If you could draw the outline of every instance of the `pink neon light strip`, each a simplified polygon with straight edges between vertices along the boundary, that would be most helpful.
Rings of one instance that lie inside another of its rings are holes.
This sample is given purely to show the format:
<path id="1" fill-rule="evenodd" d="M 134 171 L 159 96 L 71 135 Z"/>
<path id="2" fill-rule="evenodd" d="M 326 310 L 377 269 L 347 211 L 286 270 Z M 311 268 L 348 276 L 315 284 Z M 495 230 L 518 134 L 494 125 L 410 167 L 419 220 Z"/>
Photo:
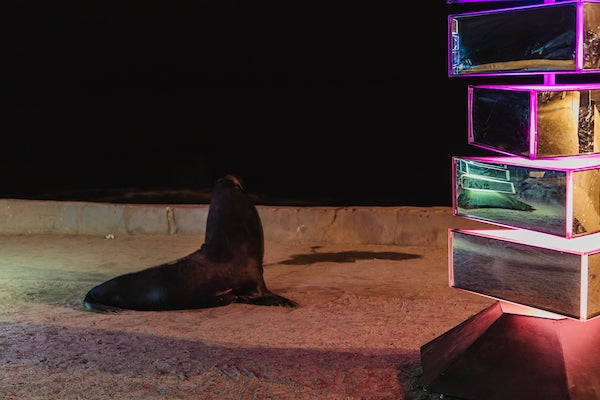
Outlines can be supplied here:
<path id="1" fill-rule="evenodd" d="M 583 42 L 584 34 L 583 36 L 584 24 L 584 4 L 582 1 L 578 1 L 576 8 L 576 64 L 576 70 L 583 71 L 584 64 L 583 61 L 583 53 L 584 51 L 583 46 Z"/>
<path id="2" fill-rule="evenodd" d="M 588 262 L 589 258 L 587 256 L 583 256 L 581 262 L 581 272 L 580 295 L 580 315 L 583 320 L 587 319 L 588 312 L 587 310 L 588 288 Z"/>
<path id="3" fill-rule="evenodd" d="M 447 0 L 446 3 L 448 4 L 471 3 L 488 3 L 492 2 L 495 3 L 506 1 L 514 1 L 512 0 Z M 573 1 L 582 2 L 585 0 L 543 0 L 543 4 L 550 4 L 557 3 L 565 1 Z M 541 0 L 522 0 L 523 3 L 541 3 Z"/>
<path id="4" fill-rule="evenodd" d="M 579 84 L 556 84 L 552 85 L 538 84 L 525 84 L 517 85 L 513 84 L 495 85 L 478 85 L 472 87 L 476 88 L 495 89 L 503 90 L 503 89 L 515 91 L 568 91 L 591 90 L 600 90 L 600 83 L 581 83 Z"/>
<path id="5" fill-rule="evenodd" d="M 452 27 L 453 23 L 453 18 L 450 16 L 448 16 L 447 31 L 447 47 L 448 51 L 447 68 L 447 72 L 448 76 L 453 76 L 453 72 L 452 68 L 453 62 L 453 50 L 452 52 L 453 46 L 452 47 L 453 41 L 453 31 Z"/>
<path id="6" fill-rule="evenodd" d="M 469 86 L 468 91 L 468 99 L 467 103 L 468 113 L 468 119 L 467 123 L 468 125 L 467 129 L 468 135 L 468 143 L 473 143 L 474 141 L 474 137 L 473 132 L 474 128 L 473 121 L 473 91 L 474 87 L 473 86 Z"/>
<path id="7" fill-rule="evenodd" d="M 452 266 L 454 265 L 453 256 L 453 237 L 452 230 L 450 227 L 448 230 L 448 261 L 449 259 L 448 265 L 449 287 L 453 287 L 455 282 L 454 279 L 453 269 Z"/>
<path id="8" fill-rule="evenodd" d="M 486 11 L 488 12 L 501 12 L 539 7 L 555 4 L 576 4 L 575 51 L 575 70 L 569 70 L 552 72 L 546 71 L 510 71 L 475 73 L 464 72 L 458 74 L 454 74 L 452 68 L 452 27 L 454 17 L 459 17 L 487 13 L 484 11 L 476 11 L 451 15 L 448 16 L 448 76 L 453 77 L 494 76 L 503 76 L 510 75 L 514 76 L 527 75 L 532 76 L 539 75 L 543 75 L 545 84 L 554 84 L 555 80 L 555 74 L 565 74 L 563 75 L 576 74 L 598 73 L 598 69 L 584 70 L 584 64 L 583 44 L 584 36 L 584 15 L 585 17 L 584 7 L 586 3 L 598 3 L 598 0 L 543 0 L 543 2 L 529 1 L 522 1 L 527 5 L 516 7 L 506 7 Z M 447 4 L 462 3 L 483 3 L 509 1 L 507 0 L 447 0 Z"/>
<path id="9" fill-rule="evenodd" d="M 535 158 L 536 154 L 538 133 L 537 114 L 537 95 L 535 91 L 530 91 L 530 113 L 529 117 L 530 121 L 530 134 L 531 132 L 530 139 L 529 158 Z"/>
<path id="10" fill-rule="evenodd" d="M 458 157 L 461 159 L 471 161 L 477 161 L 487 163 L 505 164 L 530 168 L 537 168 L 564 171 L 577 171 L 594 169 L 598 169 L 600 165 L 600 154 L 593 154 L 589 155 L 581 155 L 565 157 L 558 157 L 535 159 L 536 160 L 512 156 L 470 157 Z"/>
<path id="11" fill-rule="evenodd" d="M 566 205 L 565 203 L 566 211 L 566 215 L 565 213 L 567 223 L 566 224 L 566 238 L 573 238 L 573 208 L 574 204 L 573 199 L 573 172 L 567 172 L 566 177 L 566 189 L 567 187 L 566 196 Z"/>
<path id="12" fill-rule="evenodd" d="M 531 246 L 579 255 L 581 256 L 586 255 L 600 253 L 600 233 L 596 233 L 584 236 L 573 238 L 567 238 L 525 229 L 511 228 L 513 229 L 454 229 L 455 232 L 461 232 L 478 236 L 520 244 L 526 244 Z"/>

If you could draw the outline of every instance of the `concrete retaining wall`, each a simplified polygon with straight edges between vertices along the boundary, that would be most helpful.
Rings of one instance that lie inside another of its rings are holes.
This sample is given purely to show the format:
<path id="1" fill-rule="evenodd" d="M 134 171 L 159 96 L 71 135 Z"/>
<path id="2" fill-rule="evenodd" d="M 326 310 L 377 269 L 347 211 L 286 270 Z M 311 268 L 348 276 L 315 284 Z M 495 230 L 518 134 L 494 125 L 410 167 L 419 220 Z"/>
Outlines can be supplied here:
<path id="1" fill-rule="evenodd" d="M 390 244 L 424 246 L 446 246 L 449 228 L 491 228 L 491 225 L 454 216 L 450 207 L 308 207 L 286 206 L 257 206 L 263 225 L 265 240 L 280 242 L 328 242 L 358 244 Z M 0 199 L 0 234 L 46 234 L 109 235 L 204 235 L 209 205 L 158 205 L 52 201 Z"/>

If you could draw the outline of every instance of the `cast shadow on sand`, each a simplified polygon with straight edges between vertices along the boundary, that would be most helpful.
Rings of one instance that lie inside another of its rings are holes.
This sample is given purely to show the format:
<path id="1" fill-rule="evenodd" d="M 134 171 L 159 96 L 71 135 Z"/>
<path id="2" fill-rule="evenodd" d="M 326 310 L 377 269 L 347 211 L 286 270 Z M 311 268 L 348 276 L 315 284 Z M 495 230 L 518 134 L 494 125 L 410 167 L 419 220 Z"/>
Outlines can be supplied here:
<path id="1" fill-rule="evenodd" d="M 341 251 L 339 252 L 330 252 L 320 253 L 316 252 L 308 254 L 298 254 L 292 255 L 290 259 L 276 263 L 278 264 L 289 265 L 309 265 L 322 262 L 344 263 L 355 262 L 359 260 L 370 260 L 374 259 L 398 261 L 411 259 L 422 258 L 421 255 L 388 251 Z M 322 246 L 315 246 L 310 249 L 317 250 Z"/>
<path id="2" fill-rule="evenodd" d="M 226 398 L 286 398 L 292 394 L 297 398 L 310 398 L 403 399 L 432 399 L 440 397 L 423 390 L 421 383 L 421 371 L 418 351 L 404 349 L 376 350 L 367 355 L 360 349 L 325 349 L 250 347 L 226 347 L 206 344 L 200 341 L 94 328 L 86 329 L 56 325 L 2 322 L 0 326 L 0 345 L 5 349 L 0 356 L 0 363 L 15 377 L 29 369 L 51 370 L 55 374 L 81 378 L 72 390 L 76 391 L 90 379 L 94 380 L 95 389 L 117 397 L 126 396 L 129 391 L 139 393 L 139 382 L 122 379 L 129 376 L 141 381 L 161 380 L 163 395 L 170 398 L 195 395 L 200 397 L 222 395 Z M 9 384 L 4 389 L 8 394 L 19 389 Z M 113 379 L 120 379 L 120 385 L 110 385 Z M 69 386 L 63 386 L 63 391 L 69 392 Z M 37 340 L 40 336 L 45 337 L 43 341 Z"/>

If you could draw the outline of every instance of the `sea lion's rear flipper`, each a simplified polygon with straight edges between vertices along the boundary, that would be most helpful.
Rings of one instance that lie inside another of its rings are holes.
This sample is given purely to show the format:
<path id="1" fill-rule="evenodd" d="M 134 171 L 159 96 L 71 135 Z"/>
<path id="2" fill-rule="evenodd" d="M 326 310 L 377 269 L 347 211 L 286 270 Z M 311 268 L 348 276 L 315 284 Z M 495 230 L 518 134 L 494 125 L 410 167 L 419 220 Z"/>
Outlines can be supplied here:
<path id="1" fill-rule="evenodd" d="M 273 293 L 269 292 L 258 295 L 246 295 L 238 296 L 236 302 L 240 303 L 259 305 L 270 306 L 293 307 L 297 307 L 297 303 L 291 300 Z"/>

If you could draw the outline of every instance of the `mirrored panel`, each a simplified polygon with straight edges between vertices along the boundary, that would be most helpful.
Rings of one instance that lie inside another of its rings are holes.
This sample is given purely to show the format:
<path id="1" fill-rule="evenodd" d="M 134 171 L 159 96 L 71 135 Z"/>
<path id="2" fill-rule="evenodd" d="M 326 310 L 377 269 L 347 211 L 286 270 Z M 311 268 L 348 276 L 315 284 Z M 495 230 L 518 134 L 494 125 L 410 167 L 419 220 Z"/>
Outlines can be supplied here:
<path id="1" fill-rule="evenodd" d="M 600 86 L 596 84 L 576 85 L 469 86 L 469 143 L 474 145 L 503 153 L 532 158 L 562 157 L 600 153 L 600 114 L 598 108 L 600 97 Z"/>
<path id="2" fill-rule="evenodd" d="M 456 215 L 468 217 L 494 223 L 533 230 L 563 236 L 567 235 L 567 216 L 566 207 L 567 185 L 566 172 L 511 165 L 504 163 L 490 163 L 454 157 L 455 186 L 454 201 Z"/>
<path id="3" fill-rule="evenodd" d="M 596 232 L 600 232 L 600 169 L 590 169 L 592 170 L 578 171 L 573 173 L 572 181 L 573 215 L 573 236 Z"/>
<path id="4" fill-rule="evenodd" d="M 587 290 L 588 296 L 587 303 L 588 317 L 592 317 L 600 315 L 600 253 L 596 253 L 588 256 L 588 270 L 587 283 L 588 287 Z"/>
<path id="5" fill-rule="evenodd" d="M 565 1 L 556 3 L 530 4 L 524 6 L 450 15 L 448 21 L 448 60 L 449 76 L 470 75 L 540 74 L 551 72 L 568 73 L 598 72 L 600 65 L 600 5 L 595 1 Z"/>
<path id="6" fill-rule="evenodd" d="M 525 90 L 505 90 L 500 88 L 476 87 L 470 86 L 469 91 L 469 132 L 468 143 L 477 146 L 508 154 L 529 157 L 532 132 L 532 110 L 530 106 L 530 92 Z"/>
<path id="7" fill-rule="evenodd" d="M 581 315 L 581 264 L 585 255 L 575 254 L 534 246 L 528 243 L 517 243 L 454 230 L 451 233 L 452 252 L 451 257 L 451 286 L 463 289 L 484 295 L 533 307 L 572 317 L 585 319 L 589 315 Z M 598 310 L 589 310 L 593 314 Z"/>
<path id="8" fill-rule="evenodd" d="M 455 215 L 471 218 L 505 226 L 526 229 L 567 238 L 587 235 L 600 232 L 600 157 L 596 155 L 583 157 L 570 157 L 532 160 L 518 157 L 453 157 L 453 178 L 454 182 L 453 207 Z"/>
<path id="9" fill-rule="evenodd" d="M 447 0 L 446 3 L 449 4 L 472 3 L 496 3 L 509 2 L 513 3 L 534 4 L 538 4 L 545 3 L 545 0 Z M 553 0 L 556 2 L 567 1 L 571 1 L 569 0 Z"/>

